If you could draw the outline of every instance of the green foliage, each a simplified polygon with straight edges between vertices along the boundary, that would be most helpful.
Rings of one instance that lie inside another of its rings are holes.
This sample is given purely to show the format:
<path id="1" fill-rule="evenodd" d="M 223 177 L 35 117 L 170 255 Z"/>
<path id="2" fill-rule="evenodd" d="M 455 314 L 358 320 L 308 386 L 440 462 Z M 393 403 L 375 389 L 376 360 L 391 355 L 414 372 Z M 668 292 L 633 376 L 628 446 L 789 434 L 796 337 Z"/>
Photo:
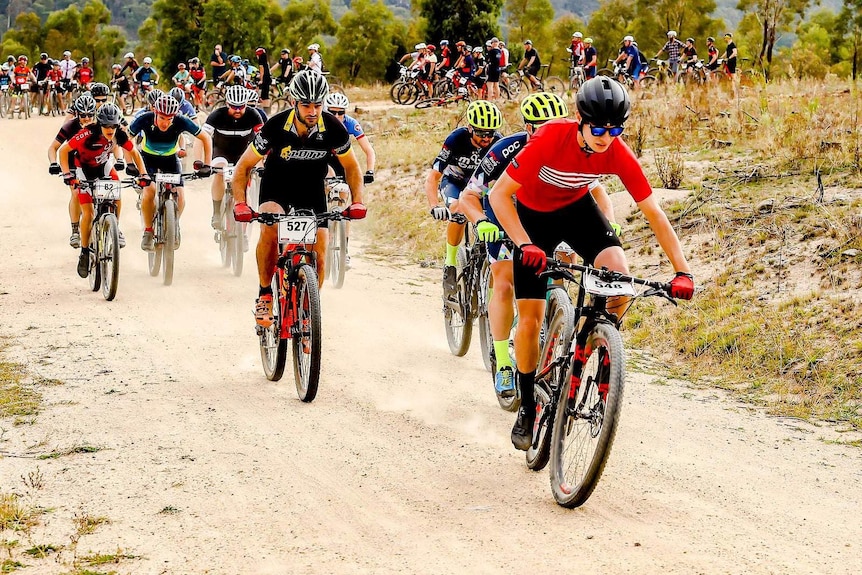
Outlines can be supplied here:
<path id="1" fill-rule="evenodd" d="M 293 55 L 307 58 L 307 46 L 316 41 L 322 45 L 322 36 L 327 35 L 336 35 L 338 31 L 338 25 L 331 13 L 329 2 L 325 0 L 291 0 L 284 9 L 282 22 L 275 30 L 275 45 L 280 49 L 286 47 L 292 50 Z M 326 61 L 327 56 L 322 50 L 322 55 Z"/>
<path id="2" fill-rule="evenodd" d="M 581 31 L 585 38 L 589 36 L 583 21 L 579 18 L 571 14 L 566 14 L 553 22 L 550 29 L 551 49 L 545 52 L 549 56 L 553 56 L 553 63 L 551 72 L 549 73 L 567 77 L 568 73 L 568 68 L 569 54 L 565 49 L 570 46 L 572 34 L 576 31 Z"/>
<path id="3" fill-rule="evenodd" d="M 419 12 L 425 23 L 425 31 L 424 38 L 429 41 L 437 43 L 441 39 L 447 39 L 452 43 L 462 39 L 469 44 L 483 46 L 486 40 L 499 35 L 499 29 L 498 24 L 504 0 L 464 0 L 449 3 L 436 0 L 416 0 Z"/>
<path id="4" fill-rule="evenodd" d="M 210 53 L 201 46 L 201 33 L 200 20 L 202 13 L 203 0 L 155 0 L 150 17 L 146 19 L 139 30 L 139 35 L 142 40 L 137 51 L 152 57 L 156 68 L 164 76 L 176 63 L 197 55 L 207 58 Z"/>
<path id="5" fill-rule="evenodd" d="M 208 57 L 211 48 L 217 44 L 221 44 L 225 53 L 247 55 L 252 54 L 257 46 L 270 46 L 272 35 L 268 22 L 268 16 L 270 12 L 270 0 L 206 0 L 203 5 L 203 14 L 200 20 L 200 42 L 207 52 L 204 56 Z"/>
<path id="6" fill-rule="evenodd" d="M 340 22 L 333 62 L 335 69 L 352 80 L 359 79 L 370 81 L 383 77 L 387 66 L 397 50 L 397 38 L 400 28 L 393 15 L 392 11 L 379 0 L 373 2 L 369 0 L 354 0 L 349 11 L 345 13 Z"/>
<path id="7" fill-rule="evenodd" d="M 767 78 L 769 78 L 775 44 L 781 32 L 790 30 L 794 22 L 802 17 L 810 5 L 812 0 L 739 0 L 737 9 L 754 14 L 761 28 L 761 45 L 756 54 L 757 61 Z"/>
<path id="8" fill-rule="evenodd" d="M 636 8 L 635 4 L 626 0 L 602 0 L 598 8 L 593 14 L 589 21 L 588 30 L 589 35 L 594 39 L 594 45 L 598 53 L 598 64 L 601 68 L 608 58 L 616 57 L 622 38 L 626 35 L 634 32 L 632 24 L 636 17 Z"/>
<path id="9" fill-rule="evenodd" d="M 507 21 L 510 38 L 520 43 L 529 38 L 540 54 L 546 54 L 554 48 L 551 38 L 551 23 L 554 17 L 554 10 L 550 0 L 506 0 L 505 8 L 507 15 Z"/>

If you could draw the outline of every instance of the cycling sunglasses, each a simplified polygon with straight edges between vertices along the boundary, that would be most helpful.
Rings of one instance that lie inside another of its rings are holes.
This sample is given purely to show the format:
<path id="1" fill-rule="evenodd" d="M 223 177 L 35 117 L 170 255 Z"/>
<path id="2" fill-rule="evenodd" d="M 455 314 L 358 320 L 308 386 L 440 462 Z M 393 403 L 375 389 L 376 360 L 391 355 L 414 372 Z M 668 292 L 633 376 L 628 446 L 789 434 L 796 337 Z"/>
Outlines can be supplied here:
<path id="1" fill-rule="evenodd" d="M 480 138 L 484 138 L 486 139 L 495 137 L 496 131 L 494 130 L 482 130 L 474 129 L 473 132 L 476 137 Z"/>
<path id="2" fill-rule="evenodd" d="M 95 102 L 99 103 L 103 103 L 107 102 L 108 99 L 106 98 L 94 98 Z"/>
<path id="3" fill-rule="evenodd" d="M 336 116 L 342 116 L 346 115 L 346 110 L 330 110 L 330 113 Z"/>
<path id="4" fill-rule="evenodd" d="M 595 137 L 602 137 L 605 133 L 609 133 L 613 137 L 617 137 L 621 135 L 624 130 L 624 126 L 614 126 L 610 127 L 604 126 L 591 126 L 590 128 L 591 134 Z"/>
<path id="5" fill-rule="evenodd" d="M 79 118 L 85 118 L 83 119 L 92 118 L 96 115 L 94 114 L 78 113 L 77 116 Z"/>
<path id="6" fill-rule="evenodd" d="M 237 111 L 245 109 L 247 106 L 246 104 L 242 104 L 240 105 L 229 105 L 229 108 L 233 110 L 237 110 Z"/>

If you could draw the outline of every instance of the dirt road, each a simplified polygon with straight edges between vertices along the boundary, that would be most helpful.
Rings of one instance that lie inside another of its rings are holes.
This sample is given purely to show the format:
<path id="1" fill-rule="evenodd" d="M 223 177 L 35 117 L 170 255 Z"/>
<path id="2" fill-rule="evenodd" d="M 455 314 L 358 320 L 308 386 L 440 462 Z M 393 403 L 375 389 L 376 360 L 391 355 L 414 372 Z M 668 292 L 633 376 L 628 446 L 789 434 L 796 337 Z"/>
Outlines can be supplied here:
<path id="1" fill-rule="evenodd" d="M 862 455 L 859 450 L 823 441 L 835 435 L 830 429 L 766 416 L 713 391 L 645 374 L 631 374 L 614 451 L 597 490 L 584 508 L 568 511 L 553 504 L 546 472 L 531 473 L 508 439 L 513 416 L 500 410 L 475 348 L 464 359 L 450 356 L 442 328 L 436 271 L 389 264 L 366 255 L 359 237 L 344 290 L 323 290 L 324 365 L 320 393 L 311 405 L 297 401 L 290 371 L 280 383 L 267 382 L 262 373 L 251 311 L 257 285 L 251 260 L 241 279 L 220 268 L 209 225 L 210 203 L 205 182 L 191 185 L 173 287 L 148 277 L 145 254 L 139 250 L 140 225 L 130 193 L 121 223 L 130 245 L 123 250 L 118 298 L 108 304 L 75 275 L 76 252 L 68 246 L 67 190 L 46 171 L 45 149 L 59 126 L 57 120 L 0 121 L 0 215 L 0 335 L 12 337 L 11 356 L 40 378 L 58 378 L 64 384 L 40 386 L 46 406 L 31 425 L 0 421 L 0 491 L 24 493 L 49 512 L 21 545 L 68 545 L 76 513 L 109 519 L 78 543 L 77 554 L 122 552 L 139 557 L 110 567 L 120 573 L 346 573 L 549 573 L 553 571 L 621 573 L 859 573 L 862 565 Z M 68 573 L 72 550 L 41 560 L 25 557 L 26 573 Z M 35 456 L 83 446 L 100 449 L 40 461 Z M 28 488 L 20 478 L 39 470 L 42 489 Z M 0 539 L 24 538 L 5 531 Z"/>

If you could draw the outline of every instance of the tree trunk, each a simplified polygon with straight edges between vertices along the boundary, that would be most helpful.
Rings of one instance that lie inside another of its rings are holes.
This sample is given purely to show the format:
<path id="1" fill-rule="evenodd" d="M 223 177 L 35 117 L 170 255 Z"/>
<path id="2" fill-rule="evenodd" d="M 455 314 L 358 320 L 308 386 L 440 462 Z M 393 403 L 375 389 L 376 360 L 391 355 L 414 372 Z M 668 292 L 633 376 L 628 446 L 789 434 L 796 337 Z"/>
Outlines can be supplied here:
<path id="1" fill-rule="evenodd" d="M 758 64 L 763 70 L 763 60 L 766 53 L 767 47 L 767 43 L 769 27 L 767 18 L 764 18 L 763 24 L 762 43 L 760 52 L 758 56 Z"/>

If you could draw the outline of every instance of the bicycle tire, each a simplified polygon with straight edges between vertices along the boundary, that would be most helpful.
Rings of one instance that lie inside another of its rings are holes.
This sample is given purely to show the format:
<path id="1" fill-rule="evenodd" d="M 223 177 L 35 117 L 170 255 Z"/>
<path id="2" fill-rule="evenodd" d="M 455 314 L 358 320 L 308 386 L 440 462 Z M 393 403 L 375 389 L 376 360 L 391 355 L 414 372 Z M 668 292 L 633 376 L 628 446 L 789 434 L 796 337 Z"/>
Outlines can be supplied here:
<path id="1" fill-rule="evenodd" d="M 156 244 L 154 250 L 148 253 L 148 270 L 151 277 L 155 277 L 159 275 L 161 269 L 162 255 L 163 248 L 161 244 Z"/>
<path id="2" fill-rule="evenodd" d="M 657 83 L 657 79 L 653 76 L 647 75 L 639 79 L 640 86 L 642 90 L 650 90 L 654 88 Z"/>
<path id="3" fill-rule="evenodd" d="M 400 104 L 396 97 L 398 90 L 404 83 L 399 80 L 392 84 L 389 93 L 390 98 L 393 103 Z"/>
<path id="4" fill-rule="evenodd" d="M 98 264 L 98 259 L 100 255 L 98 251 L 98 222 L 91 227 L 89 246 L 90 250 L 89 254 L 88 281 L 90 289 L 94 292 L 100 291 L 101 283 L 101 270 Z"/>
<path id="5" fill-rule="evenodd" d="M 536 411 L 536 418 L 533 433 L 533 442 L 525 455 L 526 464 L 529 469 L 536 471 L 543 469 L 549 461 L 554 412 L 550 407 L 553 400 L 549 387 L 538 383 L 535 387 Z M 558 303 L 552 307 L 549 300 L 548 308 L 553 310 L 545 332 L 545 339 L 540 354 L 539 373 L 548 365 L 569 351 L 574 330 L 574 309 L 569 300 L 569 305 Z M 545 380 L 562 384 L 562 367 L 557 367 L 545 376 Z M 558 293 L 563 290 L 553 290 Z"/>
<path id="6" fill-rule="evenodd" d="M 281 305 L 281 288 L 279 279 L 283 273 L 283 268 L 277 268 L 271 282 L 272 291 L 274 295 L 274 299 L 272 308 L 273 322 L 269 328 L 259 328 L 260 349 L 262 364 L 266 378 L 270 381 L 279 381 L 283 374 L 286 363 L 287 351 L 287 339 L 281 337 L 283 316 Z"/>
<path id="7" fill-rule="evenodd" d="M 162 251 L 163 261 L 163 285 L 170 286 L 173 280 L 174 266 L 174 257 L 176 246 L 177 216 L 177 210 L 176 205 L 173 199 L 169 197 L 164 204 L 164 243 Z"/>
<path id="8" fill-rule="evenodd" d="M 102 291 L 105 301 L 112 301 L 116 296 L 118 288 L 120 252 L 119 243 L 119 226 L 116 216 L 112 213 L 106 213 L 101 220 L 101 226 L 100 242 L 98 258 L 102 282 Z"/>
<path id="9" fill-rule="evenodd" d="M 223 198 L 221 213 L 219 215 L 221 230 L 215 232 L 219 247 L 220 258 L 222 267 L 230 267 L 232 263 L 233 247 L 231 244 L 231 237 L 232 231 L 227 208 L 225 204 L 227 201 L 228 195 L 227 192 Z"/>
<path id="10" fill-rule="evenodd" d="M 480 273 L 479 288 L 479 295 L 478 299 L 479 305 L 477 320 L 479 331 L 480 346 L 481 354 L 485 368 L 494 375 L 496 370 L 492 356 L 493 346 L 493 337 L 491 331 L 489 315 L 488 309 L 492 292 L 490 264 L 486 257 L 483 261 Z"/>
<path id="11" fill-rule="evenodd" d="M 23 97 L 23 102 L 25 118 L 28 119 L 31 117 L 31 102 L 29 92 L 26 92 Z"/>
<path id="12" fill-rule="evenodd" d="M 550 76 L 543 81 L 544 92 L 554 93 L 564 99 L 567 90 L 565 81 L 561 78 L 557 76 Z"/>
<path id="13" fill-rule="evenodd" d="M 243 271 L 244 261 L 244 243 L 243 239 L 244 235 L 241 223 L 237 222 L 233 219 L 233 201 L 231 204 L 228 219 L 232 222 L 233 230 L 233 239 L 232 246 L 233 250 L 231 254 L 231 265 L 234 277 L 241 277 Z"/>
<path id="14" fill-rule="evenodd" d="M 465 246 L 460 246 L 457 253 L 457 261 L 456 270 L 458 275 L 456 292 L 457 302 L 444 302 L 444 322 L 447 339 L 451 353 L 456 356 L 461 357 L 465 355 L 469 349 L 472 332 L 472 322 L 468 308 L 471 295 L 467 293 L 466 275 L 463 271 L 467 268 L 468 261 Z"/>
<path id="15" fill-rule="evenodd" d="M 439 99 L 434 99 L 428 98 L 430 99 L 425 99 L 417 101 L 413 106 L 417 109 L 426 109 L 431 107 L 436 106 Z"/>
<path id="16" fill-rule="evenodd" d="M 418 86 L 412 83 L 405 83 L 400 86 L 396 96 L 399 104 L 404 105 L 411 105 L 420 99 L 420 90 Z"/>
<path id="17" fill-rule="evenodd" d="M 585 344 L 585 358 L 579 379 L 572 377 L 573 366 L 568 370 L 560 395 L 561 399 L 553 425 L 550 466 L 550 484 L 556 503 L 567 508 L 573 508 L 584 504 L 593 492 L 601 476 L 610 453 L 619 420 L 624 388 L 624 353 L 622 339 L 616 328 L 608 323 L 597 323 L 590 333 Z M 574 405 L 590 405 L 588 412 L 581 409 L 575 418 L 568 404 L 569 400 Z M 606 378 L 608 387 L 603 401 L 599 388 Z M 567 400 L 571 392 L 575 399 Z"/>
<path id="18" fill-rule="evenodd" d="M 346 273 L 347 245 L 347 234 L 346 229 L 347 225 L 344 220 L 334 222 L 331 231 L 333 237 L 329 243 L 328 250 L 331 255 L 330 260 L 330 268 L 328 271 L 333 287 L 339 289 L 343 287 Z"/>
<path id="19" fill-rule="evenodd" d="M 300 329 L 293 333 L 293 358 L 296 389 L 300 400 L 304 402 L 310 402 L 314 400 L 318 391 L 321 363 L 321 308 L 317 274 L 314 268 L 308 264 L 303 264 L 297 271 L 294 289 L 298 290 L 297 300 L 298 304 L 296 321 L 299 322 Z M 308 338 L 310 352 L 304 353 L 302 342 L 303 338 Z M 307 330 L 309 334 L 305 335 Z"/>
<path id="20" fill-rule="evenodd" d="M 608 68 L 602 68 L 597 71 L 597 75 L 599 76 L 614 77 L 614 74 L 615 75 L 613 70 Z"/>

